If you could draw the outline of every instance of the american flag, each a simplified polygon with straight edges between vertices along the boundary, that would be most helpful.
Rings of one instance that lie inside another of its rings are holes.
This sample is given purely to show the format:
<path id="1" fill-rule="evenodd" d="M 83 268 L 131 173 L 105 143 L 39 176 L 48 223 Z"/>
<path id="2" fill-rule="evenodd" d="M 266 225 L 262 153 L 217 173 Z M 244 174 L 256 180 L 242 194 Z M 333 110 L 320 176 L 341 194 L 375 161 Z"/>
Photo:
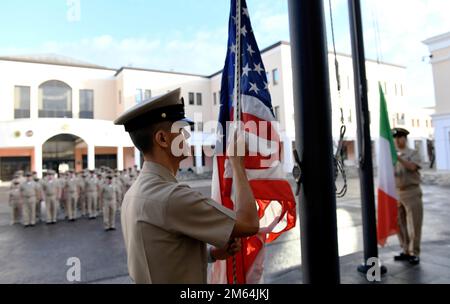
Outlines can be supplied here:
<path id="1" fill-rule="evenodd" d="M 296 208 L 294 195 L 282 169 L 282 165 L 280 161 L 281 149 L 281 142 L 272 106 L 265 69 L 257 43 L 251 26 L 248 9 L 245 0 L 231 0 L 231 9 L 229 23 L 228 49 L 222 76 L 219 121 L 219 139 L 216 146 L 216 153 L 214 159 L 212 190 L 212 195 L 214 199 L 230 209 L 234 209 L 232 182 L 232 172 L 225 155 L 227 144 L 227 123 L 231 121 L 241 121 L 244 125 L 243 130 L 247 136 L 251 155 L 245 157 L 245 167 L 256 201 L 260 218 L 260 233 L 255 236 L 242 239 L 242 251 L 226 261 L 218 261 L 211 267 L 208 280 L 212 283 L 260 283 L 262 278 L 264 258 L 264 244 L 273 241 L 284 232 L 294 227 L 296 222 Z"/>

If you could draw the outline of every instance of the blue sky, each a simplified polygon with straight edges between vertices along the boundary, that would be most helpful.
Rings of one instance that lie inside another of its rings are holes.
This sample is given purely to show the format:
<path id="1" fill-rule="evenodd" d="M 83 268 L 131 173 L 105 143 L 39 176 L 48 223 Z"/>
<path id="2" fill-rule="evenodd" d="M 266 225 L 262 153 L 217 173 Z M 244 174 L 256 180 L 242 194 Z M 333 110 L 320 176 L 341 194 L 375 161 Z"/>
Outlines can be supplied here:
<path id="1" fill-rule="evenodd" d="M 229 0 L 39 0 L 21 0 L 9 1 L 1 0 L 0 5 L 0 55 L 55 53 L 114 68 L 126 65 L 204 74 L 210 74 L 221 69 L 225 58 L 229 7 Z M 430 65 L 422 58 L 428 55 L 428 49 L 420 42 L 427 38 L 450 30 L 450 0 L 362 0 L 367 57 L 376 59 L 374 21 L 378 21 L 383 60 L 407 66 L 407 85 L 411 103 L 423 106 L 433 105 L 434 98 Z M 281 40 L 289 40 L 287 0 L 246 0 L 258 44 L 262 48 Z M 346 0 L 332 0 L 338 52 L 350 53 L 350 43 Z M 80 5 L 80 15 L 73 14 L 77 1 Z M 328 23 L 328 8 L 326 4 L 326 14 Z"/>

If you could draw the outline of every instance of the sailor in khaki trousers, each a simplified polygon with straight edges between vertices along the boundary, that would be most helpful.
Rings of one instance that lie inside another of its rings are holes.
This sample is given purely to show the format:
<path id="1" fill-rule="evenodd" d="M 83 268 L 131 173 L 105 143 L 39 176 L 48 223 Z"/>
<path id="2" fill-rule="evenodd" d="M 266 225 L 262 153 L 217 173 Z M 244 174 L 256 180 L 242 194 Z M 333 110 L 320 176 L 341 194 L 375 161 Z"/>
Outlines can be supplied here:
<path id="1" fill-rule="evenodd" d="M 87 174 L 83 173 L 79 173 L 79 174 L 77 181 L 79 190 L 78 203 L 79 207 L 80 205 L 81 215 L 82 217 L 87 216 L 87 212 L 86 195 L 85 191 L 86 187 L 86 180 Z"/>
<path id="2" fill-rule="evenodd" d="M 18 176 L 15 176 L 11 184 L 11 186 L 9 192 L 9 204 L 11 208 L 11 225 L 13 225 L 17 223 L 20 223 L 20 217 L 21 213 L 22 205 L 20 194 L 20 182 L 18 178 Z"/>
<path id="3" fill-rule="evenodd" d="M 403 252 L 393 258 L 398 261 L 408 261 L 410 264 L 415 265 L 420 263 L 420 250 L 421 234 L 423 218 L 423 210 L 422 193 L 420 185 L 421 180 L 419 170 L 421 169 L 420 164 L 420 156 L 416 150 L 408 148 L 407 143 L 407 135 L 410 133 L 406 130 L 401 128 L 394 128 L 393 133 L 398 154 L 398 160 L 395 169 L 395 174 L 396 184 L 399 201 L 398 215 L 399 231 L 398 236 Z"/>
<path id="4" fill-rule="evenodd" d="M 56 180 L 59 188 L 59 196 L 58 198 L 59 206 L 58 210 L 60 207 L 63 211 L 64 209 L 64 216 L 66 220 L 68 217 L 67 209 L 66 207 L 67 195 L 65 191 L 64 192 L 65 188 L 66 174 L 63 172 L 61 172 Z"/>
<path id="5" fill-rule="evenodd" d="M 78 181 L 75 177 L 73 171 L 69 171 L 69 175 L 65 181 L 64 188 L 64 190 L 66 198 L 66 208 L 67 212 L 68 220 L 72 222 L 76 220 L 77 212 L 77 203 L 79 191 L 78 185 Z"/>
<path id="6" fill-rule="evenodd" d="M 47 216 L 46 217 L 46 224 L 56 224 L 59 204 L 58 203 L 58 199 L 60 196 L 60 188 L 57 181 L 54 179 L 55 173 L 53 170 L 50 170 L 47 175 L 43 182 L 42 186 L 45 197 L 46 209 Z"/>
<path id="7" fill-rule="evenodd" d="M 36 183 L 32 180 L 32 175 L 29 171 L 26 175 L 26 181 L 20 185 L 20 194 L 23 201 L 23 223 L 25 227 L 34 226 L 36 218 L 36 200 L 38 195 L 37 190 Z"/>
<path id="8" fill-rule="evenodd" d="M 118 190 L 116 185 L 112 182 L 113 177 L 112 175 L 108 175 L 105 182 L 100 186 L 100 196 L 102 201 L 103 211 L 103 215 L 104 227 L 105 231 L 115 230 L 115 219 L 117 204 Z"/>
<path id="9" fill-rule="evenodd" d="M 100 194 L 98 190 L 97 196 L 98 194 L 97 201 L 97 211 L 98 213 L 102 213 L 103 211 L 103 203 L 101 199 L 100 198 Z M 97 173 L 97 179 L 98 189 L 100 189 L 104 183 L 103 173 Z"/>
<path id="10" fill-rule="evenodd" d="M 34 182 L 36 183 L 37 192 L 36 205 L 36 222 L 40 222 L 41 220 L 41 204 L 43 200 L 42 184 L 42 180 L 38 178 L 37 174 L 38 173 L 34 171 L 32 174 Z"/>
<path id="11" fill-rule="evenodd" d="M 122 183 L 119 177 L 120 177 L 119 173 L 117 172 L 115 172 L 114 176 L 113 181 L 117 189 L 117 197 L 116 202 L 117 200 L 117 207 L 119 211 L 122 203 L 123 197 L 124 194 L 122 189 L 123 189 Z"/>
<path id="12" fill-rule="evenodd" d="M 97 216 L 97 210 L 98 188 L 98 184 L 97 180 L 95 176 L 95 172 L 92 170 L 90 171 L 90 175 L 86 180 L 86 198 L 87 202 L 89 219 L 95 219 Z"/>

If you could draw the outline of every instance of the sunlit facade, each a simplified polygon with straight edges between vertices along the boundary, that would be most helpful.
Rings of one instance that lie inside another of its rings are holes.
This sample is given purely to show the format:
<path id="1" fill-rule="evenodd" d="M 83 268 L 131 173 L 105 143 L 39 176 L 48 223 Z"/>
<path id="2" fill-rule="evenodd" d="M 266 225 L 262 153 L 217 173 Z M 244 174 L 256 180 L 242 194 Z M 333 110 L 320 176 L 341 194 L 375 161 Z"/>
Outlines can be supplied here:
<path id="1" fill-rule="evenodd" d="M 450 87 L 449 83 L 450 75 L 450 32 L 445 34 L 444 34 L 427 39 L 424 43 L 428 46 L 431 53 L 430 59 L 432 65 L 436 100 L 436 110 L 433 116 L 433 121 L 435 128 L 436 163 L 437 169 L 450 171 Z"/>
<path id="2" fill-rule="evenodd" d="M 23 57 L 0 57 L 0 180 L 9 180 L 15 170 L 21 169 L 37 171 L 39 176 L 47 169 L 64 170 L 68 168 L 79 171 L 85 168 L 94 168 L 104 165 L 121 170 L 142 163 L 142 157 L 134 147 L 123 126 L 115 126 L 112 121 L 124 111 L 135 104 L 152 97 L 180 87 L 185 101 L 187 115 L 196 121 L 190 140 L 193 156 L 183 161 L 180 169 L 201 173 L 212 169 L 212 159 L 205 151 L 210 151 L 216 140 L 212 126 L 217 119 L 220 100 L 221 72 L 210 75 L 200 75 L 127 67 L 113 69 L 77 61 L 69 58 L 51 56 Z M 377 82 L 381 82 L 387 98 L 393 126 L 402 126 L 411 130 L 410 144 L 420 150 L 424 161 L 429 161 L 425 146 L 432 134 L 431 117 L 432 109 L 412 109 L 407 106 L 407 91 L 404 80 L 405 68 L 397 65 L 367 61 L 367 68 L 374 144 L 378 134 L 378 98 Z M 292 148 L 295 137 L 290 49 L 288 42 L 279 42 L 262 51 L 274 107 L 275 116 L 280 123 L 284 168 L 288 173 L 292 168 Z M 334 77 L 334 67 L 330 65 L 331 88 L 333 108 L 333 136 L 337 141 L 342 107 L 348 131 L 345 140 L 345 151 L 348 165 L 354 165 L 356 157 L 356 117 L 354 102 L 351 56 L 339 54 L 342 85 L 341 99 L 337 94 Z"/>

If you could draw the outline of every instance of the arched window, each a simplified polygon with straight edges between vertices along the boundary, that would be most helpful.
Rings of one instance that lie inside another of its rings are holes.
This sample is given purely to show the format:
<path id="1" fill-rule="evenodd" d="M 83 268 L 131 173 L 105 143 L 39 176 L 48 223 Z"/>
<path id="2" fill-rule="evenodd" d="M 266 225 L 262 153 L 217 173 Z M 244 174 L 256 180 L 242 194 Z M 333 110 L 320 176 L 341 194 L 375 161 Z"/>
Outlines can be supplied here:
<path id="1" fill-rule="evenodd" d="M 72 90 L 70 86 L 63 82 L 55 80 L 51 80 L 43 83 L 39 87 L 39 117 L 52 117 L 63 118 L 65 117 L 72 118 Z"/>

